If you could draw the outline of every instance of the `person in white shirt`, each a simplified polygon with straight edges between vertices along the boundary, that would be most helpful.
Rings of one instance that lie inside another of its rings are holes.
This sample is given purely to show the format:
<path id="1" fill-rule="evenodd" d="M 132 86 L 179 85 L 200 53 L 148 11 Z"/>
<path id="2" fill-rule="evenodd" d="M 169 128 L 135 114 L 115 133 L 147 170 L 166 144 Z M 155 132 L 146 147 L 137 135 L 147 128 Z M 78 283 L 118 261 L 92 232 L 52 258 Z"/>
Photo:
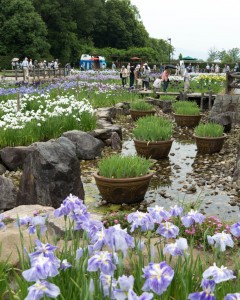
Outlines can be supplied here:
<path id="1" fill-rule="evenodd" d="M 26 56 L 23 62 L 22 61 L 23 76 L 23 81 L 25 81 L 29 79 L 29 66 L 28 59 Z"/>
<path id="2" fill-rule="evenodd" d="M 186 68 L 184 74 L 184 93 L 187 93 L 190 87 L 190 76 L 188 68 Z"/>

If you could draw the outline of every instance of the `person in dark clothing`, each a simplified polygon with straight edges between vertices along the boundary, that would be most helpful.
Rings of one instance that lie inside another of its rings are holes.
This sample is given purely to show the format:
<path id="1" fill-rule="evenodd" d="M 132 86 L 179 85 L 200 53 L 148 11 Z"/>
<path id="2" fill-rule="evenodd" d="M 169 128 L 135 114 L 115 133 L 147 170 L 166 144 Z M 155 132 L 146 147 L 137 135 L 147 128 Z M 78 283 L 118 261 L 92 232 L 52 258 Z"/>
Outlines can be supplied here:
<path id="1" fill-rule="evenodd" d="M 130 66 L 130 76 L 129 74 L 130 82 L 130 88 L 133 89 L 134 87 L 134 82 L 135 76 L 134 72 L 135 68 L 134 66 Z"/>

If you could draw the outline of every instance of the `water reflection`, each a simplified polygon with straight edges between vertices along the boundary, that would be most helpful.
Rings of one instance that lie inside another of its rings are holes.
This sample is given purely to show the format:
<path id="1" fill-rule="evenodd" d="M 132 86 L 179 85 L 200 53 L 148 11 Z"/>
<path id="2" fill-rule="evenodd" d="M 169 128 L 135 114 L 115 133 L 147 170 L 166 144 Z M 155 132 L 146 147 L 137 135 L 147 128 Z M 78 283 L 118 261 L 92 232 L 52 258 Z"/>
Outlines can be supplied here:
<path id="1" fill-rule="evenodd" d="M 212 175 L 211 167 L 221 168 L 221 166 L 216 165 L 216 156 L 204 156 L 197 154 L 197 148 L 194 139 L 188 139 L 184 136 L 174 141 L 168 158 L 157 161 L 154 165 L 155 174 L 145 197 L 146 202 L 150 205 L 159 205 L 168 208 L 180 200 L 182 200 L 188 204 L 199 202 L 201 202 L 201 209 L 208 215 L 215 215 L 220 217 L 224 220 L 236 220 L 238 217 L 239 211 L 238 207 L 233 207 L 229 204 L 230 198 L 224 190 L 218 187 L 211 186 L 208 182 Z M 129 137 L 128 140 L 124 141 L 122 147 L 122 155 L 136 155 L 136 152 L 133 140 Z"/>

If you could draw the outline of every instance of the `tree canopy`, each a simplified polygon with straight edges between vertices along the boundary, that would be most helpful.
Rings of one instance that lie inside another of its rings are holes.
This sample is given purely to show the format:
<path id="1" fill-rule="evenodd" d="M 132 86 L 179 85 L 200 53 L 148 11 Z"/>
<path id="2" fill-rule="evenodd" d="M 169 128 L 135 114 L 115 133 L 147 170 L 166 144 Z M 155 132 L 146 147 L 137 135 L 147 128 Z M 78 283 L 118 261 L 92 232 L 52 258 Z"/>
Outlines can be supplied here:
<path id="1" fill-rule="evenodd" d="M 141 58 L 160 62 L 168 60 L 169 51 L 173 52 L 173 47 L 166 41 L 162 39 L 154 39 L 150 37 L 141 20 L 137 7 L 131 4 L 130 0 L 1 0 L 0 13 L 0 55 L 12 54 L 12 57 L 17 56 L 21 58 L 25 56 L 32 57 L 36 59 L 49 59 L 58 58 L 63 63 L 70 62 L 75 64 L 83 53 L 96 54 L 102 55 L 108 53 L 110 57 L 118 51 L 120 51 L 122 56 L 133 55 L 139 55 Z"/>

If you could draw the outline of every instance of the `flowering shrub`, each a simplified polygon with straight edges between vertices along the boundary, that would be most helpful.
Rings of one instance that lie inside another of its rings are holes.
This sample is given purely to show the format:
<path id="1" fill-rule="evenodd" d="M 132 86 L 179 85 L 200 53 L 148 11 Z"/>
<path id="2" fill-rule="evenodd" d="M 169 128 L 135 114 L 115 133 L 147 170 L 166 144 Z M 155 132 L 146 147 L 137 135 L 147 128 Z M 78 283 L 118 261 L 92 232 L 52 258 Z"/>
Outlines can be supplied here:
<path id="1" fill-rule="evenodd" d="M 108 213 L 103 217 L 102 221 L 105 227 L 108 228 L 115 225 L 120 224 L 121 228 L 125 229 L 125 227 L 128 231 L 128 233 L 130 229 L 130 225 L 127 220 L 128 214 L 128 213 L 123 212 L 119 211 L 121 212 L 116 212 Z"/>

